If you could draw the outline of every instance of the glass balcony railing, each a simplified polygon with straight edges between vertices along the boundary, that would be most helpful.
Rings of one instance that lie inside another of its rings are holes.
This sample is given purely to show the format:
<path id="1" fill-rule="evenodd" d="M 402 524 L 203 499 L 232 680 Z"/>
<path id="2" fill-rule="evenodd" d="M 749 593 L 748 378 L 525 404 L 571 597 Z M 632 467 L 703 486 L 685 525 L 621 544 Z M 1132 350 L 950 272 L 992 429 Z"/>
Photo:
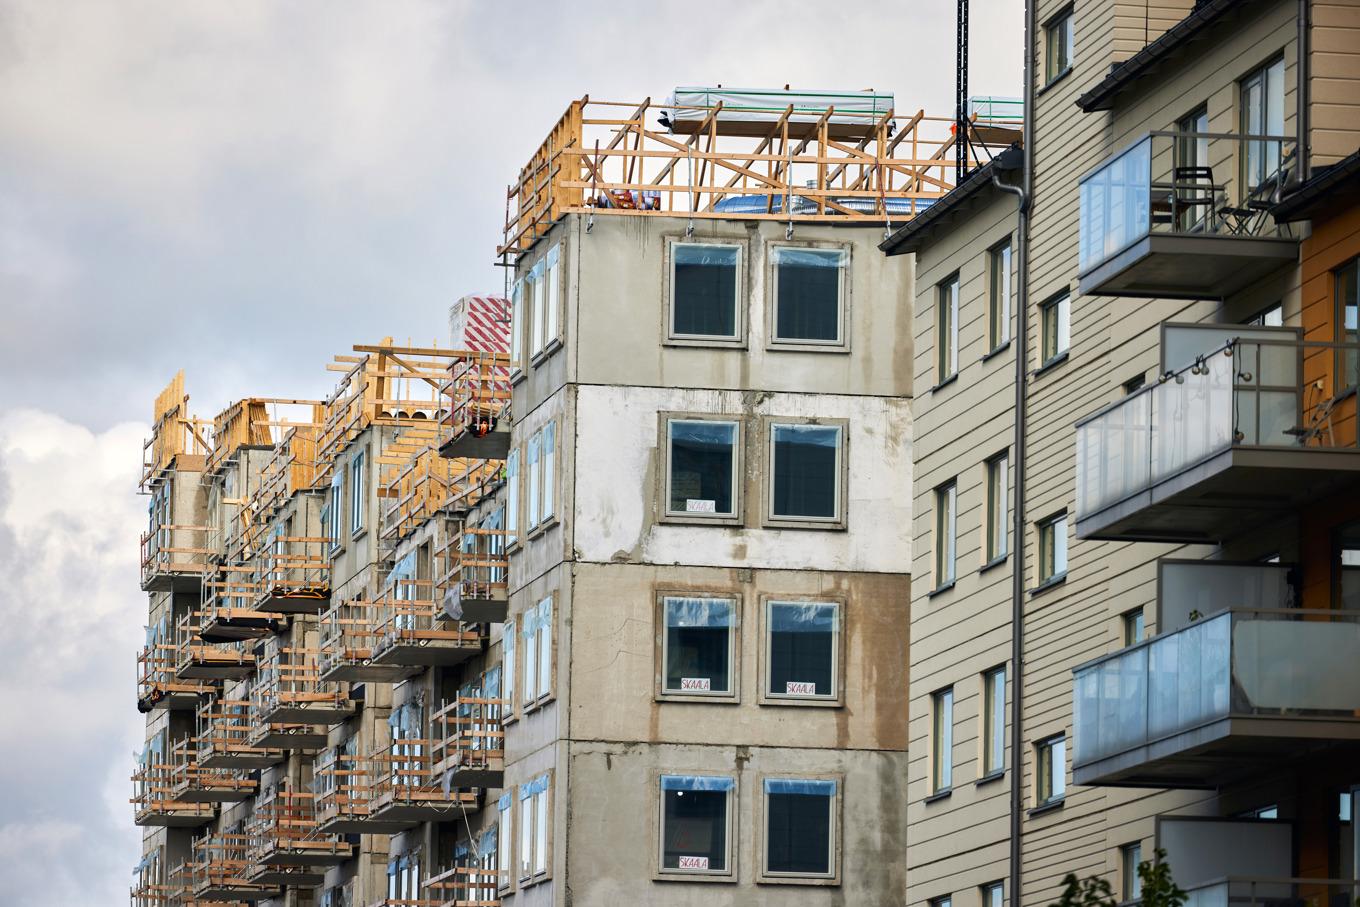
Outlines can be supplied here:
<path id="1" fill-rule="evenodd" d="M 1211 540 L 1219 530 L 1240 529 L 1251 516 L 1240 508 L 1262 498 L 1259 469 L 1274 469 L 1283 481 L 1299 460 L 1277 457 L 1252 464 L 1258 473 L 1240 477 L 1253 485 L 1215 490 L 1240 494 L 1239 511 L 1217 524 L 1197 525 L 1193 521 L 1215 514 L 1203 501 L 1193 502 L 1199 513 L 1183 512 L 1174 520 L 1139 519 L 1138 509 L 1176 507 L 1175 494 L 1194 494 L 1194 482 L 1206 482 L 1213 476 L 1196 469 L 1230 451 L 1254 450 L 1307 456 L 1323 451 L 1356 451 L 1353 389 L 1360 384 L 1360 345 L 1302 342 L 1291 331 L 1276 339 L 1235 339 L 1194 358 L 1193 363 L 1120 400 L 1076 424 L 1076 505 L 1079 537 L 1179 541 Z M 1347 462 L 1324 463 L 1310 458 L 1303 469 L 1313 475 L 1293 491 L 1302 496 L 1327 493 L 1327 465 L 1344 474 L 1354 468 Z M 1276 489 L 1284 505 L 1287 487 Z M 1219 506 L 1231 503 L 1220 493 Z"/>
<path id="2" fill-rule="evenodd" d="M 1181 295 L 1206 275 L 1204 262 L 1184 261 L 1187 270 L 1182 273 L 1166 266 L 1176 263 L 1165 259 L 1155 271 L 1137 275 L 1138 260 L 1159 250 L 1148 248 L 1125 261 L 1125 254 L 1150 237 L 1265 239 L 1291 238 L 1269 213 L 1289 185 L 1298 180 L 1297 143 L 1287 136 L 1176 132 L 1152 132 L 1095 169 L 1080 181 L 1079 271 L 1083 282 L 1082 291 L 1118 295 L 1156 295 L 1159 280 L 1168 296 Z M 1193 258 L 1241 255 L 1246 249 L 1204 242 L 1167 246 L 1161 252 Z M 1092 274 L 1110 262 L 1118 262 L 1120 274 Z M 1227 269 L 1218 277 L 1235 280 L 1235 273 Z M 1282 249 L 1281 257 L 1294 258 Z M 1123 273 L 1127 265 L 1135 272 Z"/>
<path id="3" fill-rule="evenodd" d="M 1250 877 L 1228 877 L 1187 889 L 1185 907 L 1281 907 L 1353 907 L 1360 898 L 1360 880 Z"/>
<path id="4" fill-rule="evenodd" d="M 1164 634 L 1074 669 L 1074 770 L 1078 783 L 1111 783 L 1105 768 L 1145 776 L 1155 761 L 1167 770 L 1163 780 L 1169 782 L 1177 774 L 1176 758 L 1193 747 L 1201 760 L 1207 746 L 1234 733 L 1249 733 L 1252 737 L 1303 738 L 1311 745 L 1331 735 L 1360 740 L 1360 613 L 1309 609 L 1245 610 L 1227 609 L 1201 618 L 1177 631 Z M 1258 719 L 1250 728 L 1238 731 L 1221 723 L 1240 718 Z M 1214 770 L 1230 768 L 1229 740 Z M 1248 748 L 1241 758 L 1258 760 L 1261 754 Z M 1205 771 L 1204 764 L 1187 764 L 1186 771 Z M 1117 765 L 1100 763 L 1117 758 Z"/>

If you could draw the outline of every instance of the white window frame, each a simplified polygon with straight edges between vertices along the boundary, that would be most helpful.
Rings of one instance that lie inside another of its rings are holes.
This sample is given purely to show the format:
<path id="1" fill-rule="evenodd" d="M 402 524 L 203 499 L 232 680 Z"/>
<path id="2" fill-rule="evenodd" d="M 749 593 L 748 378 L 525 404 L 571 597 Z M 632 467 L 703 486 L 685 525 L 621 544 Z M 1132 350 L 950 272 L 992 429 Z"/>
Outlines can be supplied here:
<path id="1" fill-rule="evenodd" d="M 552 772 L 550 771 L 519 786 L 515 797 L 518 804 L 519 838 L 519 850 L 515 874 L 521 887 L 536 883 L 550 876 L 552 838 L 551 833 L 552 813 L 551 806 Z"/>
<path id="2" fill-rule="evenodd" d="M 517 650 L 516 634 L 518 630 L 518 621 L 512 617 L 504 623 L 502 637 L 502 696 L 506 703 L 503 710 L 503 721 L 508 723 L 516 717 L 517 672 L 518 666 L 516 662 Z"/>
<path id="3" fill-rule="evenodd" d="M 349 460 L 350 488 L 350 530 L 352 535 L 357 535 L 365 529 L 366 481 L 366 472 L 365 451 L 359 451 Z"/>
<path id="4" fill-rule="evenodd" d="M 542 478 L 540 484 L 540 509 L 539 524 L 543 525 L 551 521 L 555 514 L 556 502 L 556 421 L 548 421 L 541 430 L 541 449 L 540 458 Z"/>
<path id="5" fill-rule="evenodd" d="M 1063 511 L 1038 522 L 1038 577 L 1040 586 L 1057 581 L 1066 576 L 1068 568 L 1068 546 L 1067 531 L 1068 513 Z M 1053 567 L 1050 572 L 1047 565 L 1048 554 L 1051 549 L 1053 556 Z"/>
<path id="6" fill-rule="evenodd" d="M 497 802 L 497 812 L 498 830 L 497 849 L 498 877 L 496 885 L 498 893 L 514 889 L 517 874 L 515 870 L 517 866 L 514 849 L 516 828 L 514 824 L 515 805 L 517 801 L 517 788 L 511 785 Z"/>
<path id="7" fill-rule="evenodd" d="M 344 474 L 346 470 L 336 469 L 332 476 L 330 486 L 329 510 L 327 516 L 327 527 L 330 537 L 330 552 L 339 551 L 343 546 L 343 534 Z"/>
<path id="8" fill-rule="evenodd" d="M 942 385 L 959 374 L 959 325 L 961 288 L 960 275 L 956 272 L 937 285 L 936 320 L 936 345 L 937 349 L 936 364 L 936 386 Z"/>
<path id="9" fill-rule="evenodd" d="M 1066 735 L 1057 734 L 1042 739 L 1035 744 L 1035 797 L 1036 809 L 1063 802 L 1066 794 Z"/>
<path id="10" fill-rule="evenodd" d="M 521 374 L 524 369 L 524 353 L 526 333 L 525 329 L 524 282 L 522 278 L 515 281 L 512 289 L 511 305 L 510 357 L 513 374 Z"/>
<path id="11" fill-rule="evenodd" d="M 654 878 L 676 878 L 712 881 L 737 881 L 736 864 L 739 849 L 733 846 L 737 834 L 739 785 L 737 777 L 729 775 L 674 771 L 658 774 L 656 791 L 657 815 L 656 827 L 658 832 L 656 856 L 654 863 Z M 666 815 L 666 778 L 695 779 L 714 779 L 728 784 L 725 790 L 725 835 L 724 870 L 710 869 L 665 867 Z"/>
<path id="12" fill-rule="evenodd" d="M 532 306 L 532 341 L 530 351 L 531 361 L 536 360 L 546 347 L 546 294 L 545 263 L 541 258 L 530 270 L 527 281 Z"/>
<path id="13" fill-rule="evenodd" d="M 531 535 L 538 526 L 540 521 L 540 505 L 541 477 L 540 454 L 542 436 L 541 429 L 529 438 L 526 448 L 526 463 L 527 483 L 526 506 L 528 529 Z"/>
<path id="14" fill-rule="evenodd" d="M 931 740 L 930 791 L 932 796 L 951 791 L 953 786 L 954 702 L 954 688 L 950 686 L 931 693 Z"/>
<path id="15" fill-rule="evenodd" d="M 660 418 L 660 438 L 663 466 L 659 489 L 662 520 L 668 522 L 714 523 L 725 525 L 738 525 L 743 521 L 743 495 L 744 445 L 745 429 L 743 420 L 723 415 L 672 413 L 661 413 Z M 671 482 L 672 478 L 673 425 L 687 423 L 715 423 L 733 427 L 731 483 L 730 495 L 732 508 L 730 512 L 675 511 L 670 509 L 672 494 Z"/>
<path id="16" fill-rule="evenodd" d="M 555 244 L 544 255 L 545 271 L 543 283 L 545 299 L 544 309 L 543 348 L 548 349 L 560 340 L 560 326 L 559 319 L 561 291 L 561 244 Z"/>
<path id="17" fill-rule="evenodd" d="M 849 420 L 781 417 L 765 419 L 765 458 L 767 463 L 764 523 L 771 526 L 794 526 L 809 528 L 843 529 L 847 526 L 848 468 Z M 795 515 L 783 515 L 775 513 L 776 467 L 775 432 L 783 428 L 815 428 L 836 430 L 836 454 L 834 470 L 834 515 L 830 517 Z"/>
<path id="18" fill-rule="evenodd" d="M 740 681 L 738 675 L 740 661 L 739 654 L 741 599 L 736 595 L 708 593 L 662 592 L 658 594 L 658 655 L 657 696 L 672 701 L 692 701 L 735 700 L 739 698 Z M 697 599 L 726 602 L 730 608 L 730 619 L 728 627 L 728 656 L 727 673 L 729 690 L 671 689 L 667 687 L 670 662 L 669 642 L 668 603 L 673 600 Z"/>
<path id="19" fill-rule="evenodd" d="M 832 598 L 801 598 L 786 596 L 762 596 L 762 632 L 761 647 L 763 661 L 760 684 L 760 700 L 766 704 L 816 706 L 835 706 L 843 703 L 845 685 L 841 676 L 844 662 L 843 649 L 846 634 L 844 629 L 846 608 L 843 601 Z M 831 644 L 832 648 L 831 677 L 832 691 L 824 695 L 802 693 L 772 692 L 773 654 L 773 614 L 776 607 L 782 605 L 806 606 L 813 605 L 833 606 L 835 610 L 834 627 Z"/>
<path id="20" fill-rule="evenodd" d="M 993 246 L 988 253 L 988 352 L 996 352 L 1010 342 L 1014 287 L 1013 274 L 1013 245 L 1009 235 L 1005 240 Z"/>
<path id="21" fill-rule="evenodd" d="M 769 245 L 768 283 L 770 290 L 768 305 L 768 349 L 786 349 L 848 351 L 850 343 L 849 329 L 851 250 L 849 244 L 825 243 L 778 243 Z M 833 340 L 783 338 L 778 335 L 779 261 L 782 250 L 832 253 L 836 252 L 840 254 L 837 306 L 838 337 Z"/>
<path id="22" fill-rule="evenodd" d="M 667 342 L 678 345 L 725 346 L 740 346 L 746 343 L 745 273 L 746 248 L 744 243 L 736 241 L 689 241 L 679 238 L 669 238 L 666 247 L 666 262 L 665 329 Z M 682 247 L 710 247 L 736 250 L 736 268 L 734 276 L 735 285 L 733 295 L 733 335 L 679 333 L 675 327 L 676 304 L 675 287 L 676 250 Z"/>
<path id="23" fill-rule="evenodd" d="M 1071 338 L 1071 293 L 1065 290 L 1040 303 L 1040 351 L 1042 359 L 1040 369 L 1062 360 L 1070 352 Z M 1048 322 L 1050 317 L 1055 318 L 1054 329 L 1053 347 L 1049 350 L 1049 337 Z"/>
<path id="24" fill-rule="evenodd" d="M 766 883 L 839 885 L 840 881 L 840 851 L 844 780 L 839 776 L 811 774 L 807 775 L 761 775 L 758 779 L 758 860 L 759 882 Z M 780 781 L 830 782 L 835 786 L 827 804 L 831 812 L 828 830 L 828 874 L 777 872 L 769 870 L 769 798 L 768 783 Z"/>
<path id="25" fill-rule="evenodd" d="M 553 696 L 553 601 L 552 596 L 546 596 L 531 610 L 532 616 L 526 611 L 526 626 L 523 632 L 524 646 L 521 656 L 524 670 L 522 697 L 524 710 L 528 711 Z M 529 630 L 528 620 L 533 620 L 532 631 Z"/>
<path id="26" fill-rule="evenodd" d="M 1007 675 L 1006 667 L 1002 665 L 981 674 L 982 694 L 982 706 L 979 738 L 981 750 L 979 763 L 982 779 L 1003 775 L 1006 767 L 1006 717 Z"/>
<path id="27" fill-rule="evenodd" d="M 952 479 L 934 488 L 935 523 L 934 540 L 934 575 L 936 592 L 953 586 L 957 578 L 957 527 L 958 493 L 957 479 Z"/>
<path id="28" fill-rule="evenodd" d="M 516 544 L 519 540 L 518 536 L 520 515 L 520 478 L 519 474 L 520 454 L 519 448 L 514 448 L 508 452 L 506 463 L 506 475 L 507 497 L 505 511 L 505 523 L 507 547 Z"/>

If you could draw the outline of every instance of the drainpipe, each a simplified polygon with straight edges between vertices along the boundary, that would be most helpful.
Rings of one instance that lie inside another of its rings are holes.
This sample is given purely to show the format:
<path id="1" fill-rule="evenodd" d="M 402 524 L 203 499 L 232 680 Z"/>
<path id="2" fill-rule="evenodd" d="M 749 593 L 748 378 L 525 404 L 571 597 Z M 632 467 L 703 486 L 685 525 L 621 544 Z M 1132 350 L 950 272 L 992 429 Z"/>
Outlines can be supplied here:
<path id="1" fill-rule="evenodd" d="M 1308 144 L 1310 125 L 1309 109 L 1310 95 L 1310 0 L 1299 0 L 1298 7 L 1297 38 L 1296 42 L 1298 58 L 1296 69 L 1298 82 L 1296 94 L 1297 102 L 1297 114 L 1296 119 L 1298 135 L 1296 156 L 1300 182 L 1308 180 L 1310 173 L 1310 149 Z"/>
<path id="2" fill-rule="evenodd" d="M 1009 905 L 1021 906 L 1021 869 L 1024 802 L 1021 765 L 1024 751 L 1022 719 L 1023 685 L 1025 566 L 1026 404 L 1026 373 L 1028 358 L 1028 244 L 1029 212 L 1032 194 L 1034 143 L 1033 35 L 1035 15 L 1034 0 L 1026 0 L 1025 11 L 1023 76 L 1024 80 L 1023 174 L 1021 187 L 1003 183 L 995 173 L 993 181 L 1000 190 L 1016 195 L 1018 200 L 1016 254 L 1016 300 L 1017 320 L 1014 393 L 1014 461 L 1015 505 L 1013 514 L 1012 555 L 1011 733 L 1009 871 Z"/>

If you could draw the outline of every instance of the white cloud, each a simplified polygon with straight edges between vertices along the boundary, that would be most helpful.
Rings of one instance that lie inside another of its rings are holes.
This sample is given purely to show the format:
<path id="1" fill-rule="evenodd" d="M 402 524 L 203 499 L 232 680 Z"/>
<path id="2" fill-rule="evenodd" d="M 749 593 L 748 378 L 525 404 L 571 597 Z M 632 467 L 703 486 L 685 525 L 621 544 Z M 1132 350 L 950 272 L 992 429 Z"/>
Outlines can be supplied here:
<path id="1" fill-rule="evenodd" d="M 25 905 L 111 903 L 125 897 L 131 865 L 136 862 L 140 833 L 131 825 L 130 791 L 131 753 L 141 745 L 143 719 L 135 710 L 134 659 L 146 613 L 146 597 L 139 591 L 135 551 L 146 504 L 134 494 L 144 426 L 123 423 L 98 434 L 50 414 L 29 410 L 0 413 L 0 571 L 7 579 L 0 601 L 0 618 L 6 630 L 0 669 L 1 735 L 7 742 L 0 766 L 0 787 L 7 791 L 0 812 L 0 890 L 25 893 Z"/>

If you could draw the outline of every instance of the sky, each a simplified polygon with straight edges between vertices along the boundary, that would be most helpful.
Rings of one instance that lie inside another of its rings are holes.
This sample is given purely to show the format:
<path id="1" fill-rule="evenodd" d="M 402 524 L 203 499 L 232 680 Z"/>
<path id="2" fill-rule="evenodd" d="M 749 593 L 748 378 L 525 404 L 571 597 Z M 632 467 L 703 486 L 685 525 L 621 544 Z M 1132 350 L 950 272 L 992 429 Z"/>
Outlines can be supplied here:
<path id="1" fill-rule="evenodd" d="M 155 394 L 182 367 L 194 411 L 208 418 L 237 396 L 322 397 L 332 385 L 324 364 L 353 345 L 391 336 L 402 342 L 447 344 L 447 305 L 463 294 L 503 289 L 495 258 L 507 185 L 572 99 L 661 100 L 678 84 L 894 91 L 898 110 L 953 114 L 955 0 L 863 0 L 846 6 L 805 1 L 496 3 L 463 0 L 0 0 L 0 548 L 0 741 L 0 892 L 14 905 L 123 904 L 140 849 L 128 802 L 133 753 L 142 746 L 142 717 L 135 710 L 135 653 L 142 640 L 147 598 L 138 590 L 136 552 L 147 504 L 134 488 Z M 1023 14 L 1021 0 L 972 0 L 971 94 L 1020 94 Z"/>

